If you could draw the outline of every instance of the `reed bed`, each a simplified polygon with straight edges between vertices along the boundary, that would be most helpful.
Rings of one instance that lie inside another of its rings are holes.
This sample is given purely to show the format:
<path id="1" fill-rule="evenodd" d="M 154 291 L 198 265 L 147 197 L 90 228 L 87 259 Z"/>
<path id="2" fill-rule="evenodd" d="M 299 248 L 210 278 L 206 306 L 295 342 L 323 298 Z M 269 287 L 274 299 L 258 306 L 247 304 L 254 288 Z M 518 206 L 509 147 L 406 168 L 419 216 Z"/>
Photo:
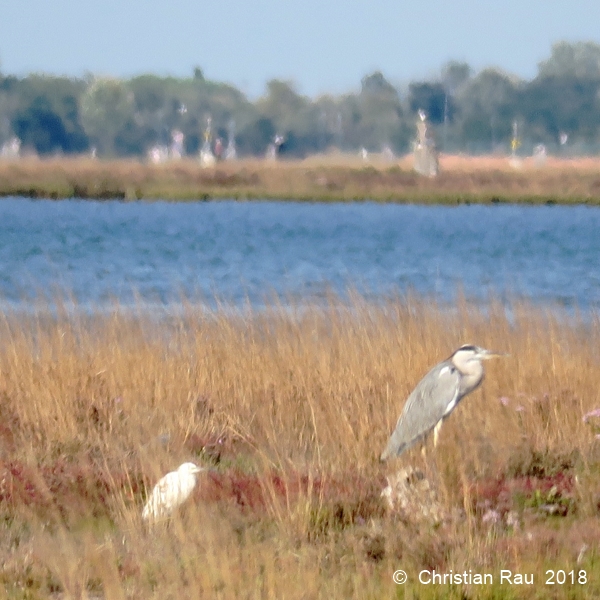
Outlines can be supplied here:
<path id="1" fill-rule="evenodd" d="M 389 163 L 376 156 L 368 162 L 353 157 L 333 155 L 312 157 L 302 161 L 270 161 L 249 159 L 228 163 L 219 163 L 215 168 L 201 169 L 197 160 L 188 159 L 155 165 L 132 160 L 103 161 L 86 158 L 67 158 L 47 159 L 26 158 L 16 161 L 0 160 L 0 196 L 21 196 L 37 198 L 149 199 L 188 200 L 229 198 L 242 199 L 285 199 L 315 201 L 340 201 L 367 200 L 384 202 L 443 203 L 447 204 L 512 202 L 529 203 L 600 203 L 600 160 L 591 158 L 567 160 L 549 158 L 543 166 L 525 158 L 516 169 L 506 157 L 481 157 L 441 156 L 441 175 L 432 179 L 420 176 L 413 171 L 411 157 L 405 157 Z"/>
<path id="2" fill-rule="evenodd" d="M 398 297 L 375 303 L 351 293 L 351 300 L 314 304 L 273 300 L 264 310 L 206 309 L 188 302 L 177 316 L 157 319 L 143 309 L 90 313 L 40 308 L 27 314 L 0 313 L 0 556 L 5 593 L 8 598 L 439 598 L 592 598 L 600 594 L 600 417 L 589 416 L 600 404 L 600 322 L 591 314 L 584 319 L 515 302 L 510 312 L 493 299 L 483 308 L 461 300 L 451 310 L 424 298 Z M 466 399 L 445 424 L 437 450 L 425 462 L 416 448 L 393 464 L 379 465 L 378 457 L 410 391 L 429 368 L 466 341 L 510 353 L 510 357 L 488 363 L 484 386 Z M 409 463 L 427 471 L 451 519 L 435 526 L 389 515 L 380 495 L 388 474 Z M 161 475 L 188 459 L 207 466 L 191 499 L 168 525 L 147 528 L 139 515 L 148 490 Z M 494 585 L 423 585 L 417 579 L 421 570 L 494 573 Z M 546 569 L 586 570 L 588 583 L 545 586 Z M 500 568 L 535 575 L 535 585 L 511 586 L 498 583 Z M 409 583 L 398 587 L 391 578 L 396 569 L 406 570 Z"/>

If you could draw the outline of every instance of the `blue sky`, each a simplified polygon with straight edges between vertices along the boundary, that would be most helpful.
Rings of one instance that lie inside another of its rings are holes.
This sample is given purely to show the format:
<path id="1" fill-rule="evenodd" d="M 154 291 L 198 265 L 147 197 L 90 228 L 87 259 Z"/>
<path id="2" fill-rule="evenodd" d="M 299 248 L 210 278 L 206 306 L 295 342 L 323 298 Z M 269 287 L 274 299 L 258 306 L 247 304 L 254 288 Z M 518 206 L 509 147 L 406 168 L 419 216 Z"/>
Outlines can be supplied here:
<path id="1" fill-rule="evenodd" d="M 216 0 L 212 2 L 193 0 L 0 0 L 0 69 L 5 73 L 20 75 L 36 72 L 79 77 L 87 72 L 124 77 L 142 73 L 188 76 L 197 64 L 208 78 L 230 82 L 254 98 L 262 92 L 267 79 L 280 78 L 294 81 L 300 92 L 312 96 L 327 92 L 338 93 L 357 89 L 363 75 L 379 69 L 395 85 L 434 76 L 449 59 L 465 60 L 475 67 L 496 66 L 527 79 L 535 75 L 538 62 L 549 56 L 551 44 L 559 40 L 600 42 L 600 0 L 414 0 L 410 2 L 399 0 Z"/>

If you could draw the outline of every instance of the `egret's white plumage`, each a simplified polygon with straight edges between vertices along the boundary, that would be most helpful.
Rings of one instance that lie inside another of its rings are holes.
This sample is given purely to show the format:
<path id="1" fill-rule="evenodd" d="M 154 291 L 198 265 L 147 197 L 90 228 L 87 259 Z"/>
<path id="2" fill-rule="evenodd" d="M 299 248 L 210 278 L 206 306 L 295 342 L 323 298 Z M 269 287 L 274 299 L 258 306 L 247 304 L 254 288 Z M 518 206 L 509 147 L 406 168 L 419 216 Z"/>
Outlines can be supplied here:
<path id="1" fill-rule="evenodd" d="M 187 500 L 192 493 L 197 481 L 197 474 L 205 469 L 190 462 L 185 462 L 177 470 L 169 473 L 160 479 L 153 489 L 143 510 L 142 515 L 143 519 L 149 521 L 157 521 L 170 515 L 173 511 Z"/>

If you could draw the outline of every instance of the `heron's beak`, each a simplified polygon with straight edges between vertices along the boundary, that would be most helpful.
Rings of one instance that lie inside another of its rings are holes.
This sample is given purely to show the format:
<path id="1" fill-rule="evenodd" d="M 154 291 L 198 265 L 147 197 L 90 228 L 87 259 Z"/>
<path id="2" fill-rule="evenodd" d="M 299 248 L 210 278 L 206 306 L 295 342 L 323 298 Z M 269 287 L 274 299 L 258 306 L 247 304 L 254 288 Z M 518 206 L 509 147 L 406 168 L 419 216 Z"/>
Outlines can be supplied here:
<path id="1" fill-rule="evenodd" d="M 193 472 L 196 474 L 202 472 L 206 470 L 205 468 L 196 466 Z"/>
<path id="2" fill-rule="evenodd" d="M 495 351 L 490 350 L 486 350 L 484 349 L 482 353 L 480 355 L 480 359 L 485 360 L 487 360 L 498 357 L 507 357 L 510 355 L 507 353 L 503 353 Z"/>

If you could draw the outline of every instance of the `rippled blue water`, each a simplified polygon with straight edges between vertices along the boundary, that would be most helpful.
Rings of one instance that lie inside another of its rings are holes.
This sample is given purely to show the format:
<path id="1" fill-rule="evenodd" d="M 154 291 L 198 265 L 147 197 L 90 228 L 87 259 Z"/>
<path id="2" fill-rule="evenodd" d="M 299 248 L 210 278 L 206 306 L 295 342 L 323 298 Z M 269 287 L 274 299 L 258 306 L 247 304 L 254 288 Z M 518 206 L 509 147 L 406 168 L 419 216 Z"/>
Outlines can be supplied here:
<path id="1" fill-rule="evenodd" d="M 211 302 L 216 295 L 239 304 L 247 297 L 258 306 L 270 292 L 304 297 L 321 295 L 328 287 L 342 294 L 351 286 L 371 295 L 411 291 L 451 301 L 460 287 L 470 297 L 483 299 L 492 294 L 532 298 L 536 302 L 586 307 L 600 305 L 600 209 L 584 207 L 479 206 L 435 207 L 365 203 L 343 204 L 318 204 L 283 202 L 133 203 L 66 200 L 58 202 L 12 198 L 0 200 L 0 299 L 13 306 L 26 307 L 34 297 L 58 291 L 71 292 L 80 304 L 97 306 L 116 297 L 123 305 L 132 302 L 137 295 L 148 302 L 171 303 L 184 296 Z"/>

